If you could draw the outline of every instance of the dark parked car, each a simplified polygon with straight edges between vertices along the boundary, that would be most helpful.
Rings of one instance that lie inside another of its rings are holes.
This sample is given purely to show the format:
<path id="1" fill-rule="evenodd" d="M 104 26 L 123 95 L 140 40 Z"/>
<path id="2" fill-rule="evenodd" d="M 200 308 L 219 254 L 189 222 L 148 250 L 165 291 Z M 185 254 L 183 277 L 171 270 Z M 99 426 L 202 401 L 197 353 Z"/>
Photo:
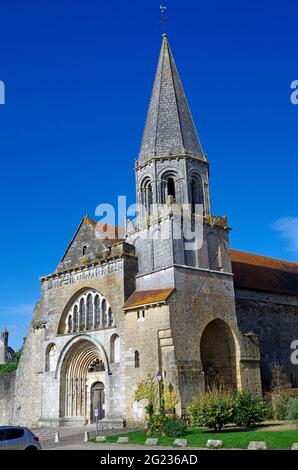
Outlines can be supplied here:
<path id="1" fill-rule="evenodd" d="M 41 446 L 39 442 L 39 438 L 27 428 L 10 426 L 0 426 L 0 450 L 23 450 L 34 451 L 41 450 Z"/>

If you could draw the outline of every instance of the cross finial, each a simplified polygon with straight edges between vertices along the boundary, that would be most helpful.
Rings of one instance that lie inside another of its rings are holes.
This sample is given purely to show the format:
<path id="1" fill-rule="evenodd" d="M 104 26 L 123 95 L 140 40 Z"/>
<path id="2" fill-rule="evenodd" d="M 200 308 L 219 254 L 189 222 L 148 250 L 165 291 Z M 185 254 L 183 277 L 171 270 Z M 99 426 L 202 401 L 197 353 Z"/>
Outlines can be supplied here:
<path id="1" fill-rule="evenodd" d="M 161 18 L 161 23 L 163 31 L 163 34 L 166 35 L 166 29 L 168 20 L 167 11 L 167 7 L 165 5 L 161 4 L 160 6 Z"/>

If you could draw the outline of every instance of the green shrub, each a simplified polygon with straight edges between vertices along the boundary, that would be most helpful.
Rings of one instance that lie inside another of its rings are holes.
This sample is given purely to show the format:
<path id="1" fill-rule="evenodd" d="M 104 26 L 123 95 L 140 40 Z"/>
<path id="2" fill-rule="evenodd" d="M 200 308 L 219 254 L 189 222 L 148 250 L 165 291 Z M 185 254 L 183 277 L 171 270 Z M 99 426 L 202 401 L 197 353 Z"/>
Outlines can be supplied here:
<path id="1" fill-rule="evenodd" d="M 10 374 L 16 371 L 17 367 L 18 367 L 18 363 L 14 362 L 8 362 L 8 363 L 0 365 L 0 375 L 9 374 Z"/>
<path id="2" fill-rule="evenodd" d="M 275 411 L 274 415 L 276 419 L 281 420 L 286 420 L 287 410 L 287 405 L 289 400 L 287 397 L 283 396 L 279 397 L 281 398 L 278 398 L 275 404 Z"/>
<path id="3" fill-rule="evenodd" d="M 165 420 L 165 416 L 161 414 L 157 414 L 153 413 L 154 414 L 150 415 L 147 421 L 147 427 L 146 434 L 150 436 L 151 435 L 162 435 L 163 431 L 163 425 Z"/>
<path id="4" fill-rule="evenodd" d="M 275 418 L 281 420 L 286 420 L 287 418 L 287 406 L 290 400 L 297 397 L 297 393 L 293 390 L 282 390 L 277 396 L 273 395 L 274 415 Z"/>
<path id="5" fill-rule="evenodd" d="M 220 430 L 228 423 L 232 422 L 234 413 L 234 403 L 233 405 L 234 398 L 232 392 L 222 389 L 213 388 L 208 390 L 205 394 L 200 395 L 196 398 L 194 400 L 192 404 L 188 409 L 191 421 L 191 425 L 194 427 L 208 427 L 215 430 Z"/>
<path id="6" fill-rule="evenodd" d="M 242 392 L 237 394 L 234 405 L 234 415 L 235 423 L 239 426 L 251 427 L 258 423 L 262 422 L 267 418 L 269 411 L 267 403 L 257 396 L 253 396 L 250 392 Z"/>
<path id="7" fill-rule="evenodd" d="M 286 409 L 286 418 L 290 421 L 294 422 L 298 427 L 298 397 L 294 398 L 291 398 L 288 403 Z"/>
<path id="8" fill-rule="evenodd" d="M 183 421 L 180 419 L 170 419 L 170 418 L 164 420 L 162 430 L 164 435 L 170 437 L 180 437 L 186 434 L 187 428 Z"/>

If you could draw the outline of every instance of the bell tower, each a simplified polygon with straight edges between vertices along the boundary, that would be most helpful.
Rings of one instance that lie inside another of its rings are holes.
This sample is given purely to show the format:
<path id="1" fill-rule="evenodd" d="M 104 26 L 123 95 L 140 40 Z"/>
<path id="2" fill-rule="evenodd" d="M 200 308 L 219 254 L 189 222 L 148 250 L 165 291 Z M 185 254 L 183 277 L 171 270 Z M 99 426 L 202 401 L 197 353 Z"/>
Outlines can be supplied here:
<path id="1" fill-rule="evenodd" d="M 209 166 L 198 136 L 184 92 L 166 34 L 163 34 L 162 45 L 144 132 L 141 147 L 136 166 L 137 199 L 138 203 L 144 205 L 149 209 L 149 204 L 166 204 L 169 195 L 179 204 L 191 204 L 194 210 L 195 204 L 203 204 L 205 214 L 210 214 L 209 181 Z"/>
<path id="2" fill-rule="evenodd" d="M 128 224 L 128 237 L 136 247 L 139 262 L 140 288 L 155 288 L 159 285 L 171 288 L 176 283 L 169 273 L 163 278 L 163 274 L 153 275 L 146 279 L 147 274 L 179 265 L 205 269 L 231 271 L 228 249 L 228 227 L 226 218 L 212 216 L 210 204 L 209 177 L 209 164 L 201 144 L 171 50 L 167 35 L 163 33 L 161 49 L 141 146 L 135 166 L 137 201 L 140 208 L 137 222 Z M 189 250 L 189 244 L 181 227 L 187 222 L 191 233 L 196 233 L 194 247 Z M 181 237 L 174 236 L 179 230 L 183 232 Z M 181 212 L 181 216 L 175 217 L 177 210 Z M 199 234 L 194 231 L 200 224 Z"/>

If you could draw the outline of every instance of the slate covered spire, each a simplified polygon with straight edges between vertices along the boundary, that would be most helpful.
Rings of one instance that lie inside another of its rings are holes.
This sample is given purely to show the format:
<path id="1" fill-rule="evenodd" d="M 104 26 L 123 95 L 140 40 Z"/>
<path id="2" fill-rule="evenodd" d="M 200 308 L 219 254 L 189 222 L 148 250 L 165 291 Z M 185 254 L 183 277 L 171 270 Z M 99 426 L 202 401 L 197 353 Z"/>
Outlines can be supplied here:
<path id="1" fill-rule="evenodd" d="M 151 99 L 144 133 L 140 153 L 138 159 L 139 164 L 144 162 L 155 156 L 164 156 L 189 154 L 203 160 L 206 160 L 201 146 L 186 98 L 178 73 L 166 34 L 164 34 L 160 56 Z"/>

